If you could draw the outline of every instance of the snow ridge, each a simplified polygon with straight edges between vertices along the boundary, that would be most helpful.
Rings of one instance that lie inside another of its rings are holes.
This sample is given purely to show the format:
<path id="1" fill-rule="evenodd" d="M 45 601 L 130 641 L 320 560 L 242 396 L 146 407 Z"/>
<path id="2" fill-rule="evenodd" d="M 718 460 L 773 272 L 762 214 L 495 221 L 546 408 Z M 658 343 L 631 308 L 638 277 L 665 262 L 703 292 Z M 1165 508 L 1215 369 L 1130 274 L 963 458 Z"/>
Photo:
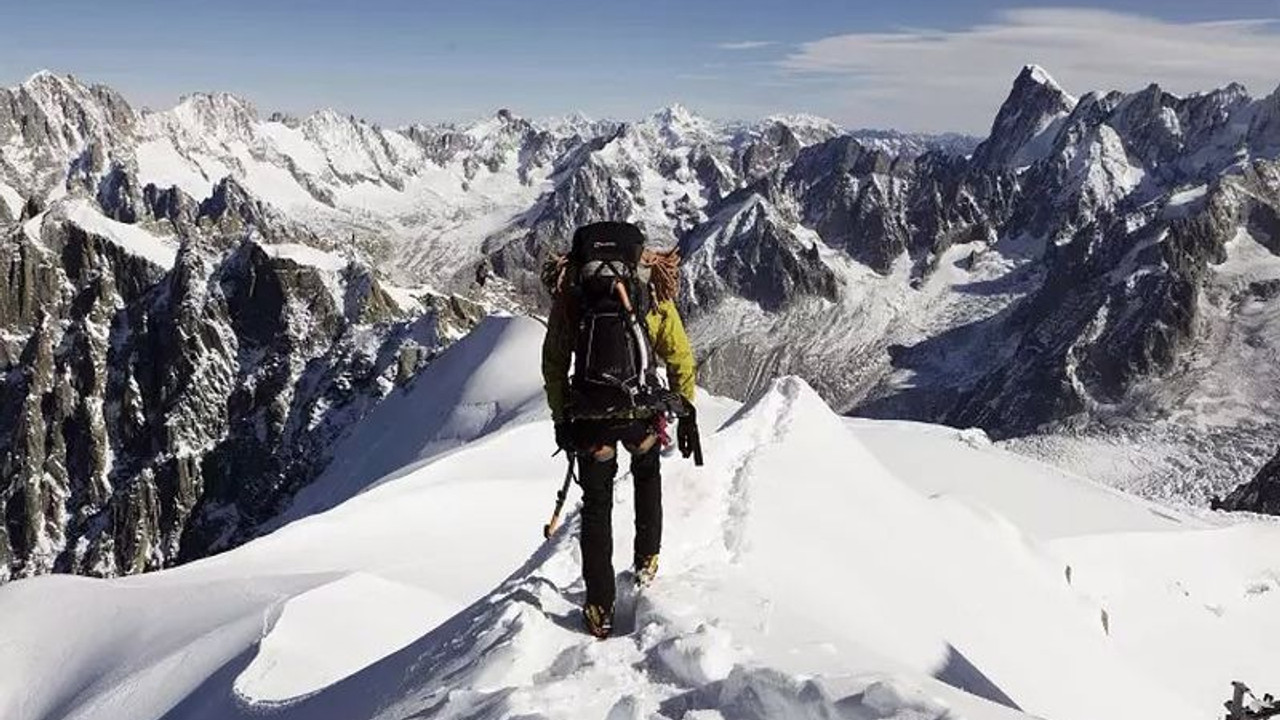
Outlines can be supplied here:
<path id="1" fill-rule="evenodd" d="M 782 378 L 746 407 L 702 395 L 709 465 L 699 470 L 671 458 L 666 469 L 666 528 L 659 580 L 642 594 L 621 593 L 616 637 L 600 642 L 581 631 L 576 512 L 546 544 L 511 529 L 534 528 L 561 462 L 544 452 L 550 431 L 545 409 L 509 415 L 495 426 L 451 425 L 462 445 L 385 473 L 352 461 L 345 479 L 368 489 L 235 550 L 169 571 L 112 582 L 46 577 L 0 587 L 0 629 L 18 651 L 0 655 L 0 712 L 20 720 L 60 713 L 68 718 L 289 718 L 528 717 L 833 717 L 1109 720 L 1145 715 L 1189 720 L 1217 701 L 1235 673 L 1264 676 L 1280 657 L 1260 639 L 1279 629 L 1276 558 L 1266 555 L 1280 528 L 1262 523 L 1222 529 L 1096 487 L 944 428 L 842 419 L 799 378 Z M 541 392 L 534 364 L 508 361 L 536 355 L 540 325 L 526 318 L 488 320 L 478 342 L 454 345 L 450 364 L 460 370 L 500 357 L 508 375 L 444 371 L 405 390 L 407 401 L 452 397 L 441 410 L 456 416 L 478 397 L 514 409 Z M 624 475 L 617 493 L 615 563 L 621 568 L 630 551 L 630 495 Z M 424 440 L 411 422 L 389 424 L 383 439 L 413 452 Z M 1046 516 L 1015 492 L 1028 483 L 1051 490 L 1057 512 Z M 489 542 L 458 542 L 459 526 Z M 386 453 L 356 442 L 343 452 Z M 64 645 L 49 647 L 55 626 Z"/>

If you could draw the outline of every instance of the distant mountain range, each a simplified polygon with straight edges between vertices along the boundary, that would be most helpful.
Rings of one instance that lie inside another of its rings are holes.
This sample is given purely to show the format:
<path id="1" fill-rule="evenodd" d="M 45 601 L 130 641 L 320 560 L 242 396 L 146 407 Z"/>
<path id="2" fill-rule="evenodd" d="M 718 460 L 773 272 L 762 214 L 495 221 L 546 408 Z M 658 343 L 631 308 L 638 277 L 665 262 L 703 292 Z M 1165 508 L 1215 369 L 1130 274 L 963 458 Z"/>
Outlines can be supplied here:
<path id="1" fill-rule="evenodd" d="M 1202 503 L 1253 475 L 1280 442 L 1280 93 L 1255 101 L 1239 85 L 1181 98 L 1159 89 L 1071 97 L 1038 67 L 1019 74 L 988 139 L 846 130 L 819 118 L 792 116 L 719 124 L 674 105 L 637 122 L 523 119 L 505 110 L 471 125 L 418 125 L 392 130 L 327 110 L 302 119 L 260 113 L 231 95 L 192 95 L 166 112 L 136 111 L 115 91 L 44 72 L 0 94 L 0 216 L 9 271 L 0 282 L 5 379 L 0 391 L 0 577 L 57 570 L 106 575 L 147 570 L 216 551 L 249 538 L 326 465 L 326 447 L 492 307 L 537 308 L 544 300 L 536 269 L 580 224 L 605 217 L 639 222 L 655 242 L 680 246 L 685 258 L 683 298 L 708 388 L 745 397 L 782 372 L 802 375 L 844 412 L 981 427 L 1010 445 L 1151 495 Z M 482 293 L 468 285 L 482 259 L 499 275 Z"/>

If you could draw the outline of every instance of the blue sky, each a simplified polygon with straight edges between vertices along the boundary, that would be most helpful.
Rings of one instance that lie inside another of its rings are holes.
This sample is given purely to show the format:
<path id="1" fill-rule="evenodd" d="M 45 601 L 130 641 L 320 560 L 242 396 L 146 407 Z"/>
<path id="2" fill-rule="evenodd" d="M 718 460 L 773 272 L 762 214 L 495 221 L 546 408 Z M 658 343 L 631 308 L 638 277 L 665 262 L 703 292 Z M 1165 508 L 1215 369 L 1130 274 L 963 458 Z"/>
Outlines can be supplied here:
<path id="1" fill-rule="evenodd" d="M 257 0 L 90 2 L 5 0 L 6 41 L 0 45 L 0 82 L 11 86 L 42 67 L 113 85 L 136 104 L 166 108 L 187 91 L 225 90 L 250 98 L 263 111 L 307 112 L 327 106 L 387 124 L 480 117 L 504 106 L 531 117 L 581 111 L 590 115 L 635 118 L 676 100 L 713 117 L 754 118 L 778 112 L 814 112 L 852 126 L 983 132 L 1022 63 L 1039 62 L 1073 93 L 1096 88 L 1138 89 L 1154 79 L 1181 93 L 1241 80 L 1257 94 L 1269 93 L 1279 81 L 1280 0 L 1165 0 L 1035 6 L 1003 2 L 776 0 L 618 2 L 575 0 L 363 0 Z"/>

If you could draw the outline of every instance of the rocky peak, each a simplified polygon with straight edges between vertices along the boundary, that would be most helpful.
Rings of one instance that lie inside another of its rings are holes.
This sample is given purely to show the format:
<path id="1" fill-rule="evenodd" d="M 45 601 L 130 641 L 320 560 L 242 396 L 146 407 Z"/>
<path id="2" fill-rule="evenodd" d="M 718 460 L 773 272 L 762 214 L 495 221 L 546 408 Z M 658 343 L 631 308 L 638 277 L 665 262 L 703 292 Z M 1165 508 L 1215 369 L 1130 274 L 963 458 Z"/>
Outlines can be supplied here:
<path id="1" fill-rule="evenodd" d="M 746 189 L 725 200 L 725 207 L 716 218 L 691 233 L 681 247 L 687 269 L 682 280 L 688 291 L 688 301 L 695 305 L 710 305 L 730 294 L 755 302 L 763 309 L 776 312 L 802 297 L 819 297 L 834 301 L 838 292 L 838 283 L 835 273 L 822 261 L 818 246 L 811 240 L 800 239 L 792 227 L 766 199 L 752 189 Z"/>
<path id="2" fill-rule="evenodd" d="M 268 118 L 268 122 L 279 123 L 291 129 L 296 129 L 301 126 L 302 120 L 298 117 L 289 113 L 281 111 L 273 111 Z"/>
<path id="3" fill-rule="evenodd" d="M 199 203 L 176 186 L 161 189 L 154 184 L 148 184 L 143 189 L 143 201 L 152 220 L 168 222 L 179 233 L 196 224 L 199 211 Z"/>
<path id="4" fill-rule="evenodd" d="M 1256 153 L 1270 157 L 1280 156 L 1280 86 L 1268 96 L 1257 102 L 1254 116 L 1251 121 L 1247 133 L 1249 147 Z"/>
<path id="5" fill-rule="evenodd" d="M 548 131 L 557 136 L 565 138 L 571 138 L 575 136 L 582 141 L 588 141 L 603 136 L 614 134 L 621 123 L 614 120 L 600 120 L 589 117 L 581 112 L 575 111 L 565 116 L 546 120 L 542 124 Z"/>
<path id="6" fill-rule="evenodd" d="M 755 128 L 760 132 L 768 132 L 773 128 L 780 126 L 785 127 L 805 146 L 828 140 L 844 133 L 843 127 L 826 118 L 804 114 L 772 115 L 756 124 Z"/>
<path id="7" fill-rule="evenodd" d="M 68 162 L 81 156 L 92 146 L 102 157 L 128 144 L 134 133 L 137 119 L 133 110 L 117 92 L 103 86 L 86 86 L 71 76 L 61 76 L 45 71 L 37 74 L 16 88 L 0 89 L 0 136 L 18 139 L 28 150 L 27 154 L 7 157 L 0 165 L 0 179 L 31 194 L 43 194 L 64 178 Z"/>
<path id="8" fill-rule="evenodd" d="M 660 142 L 672 147 L 690 146 L 705 142 L 718 135 L 716 127 L 713 123 L 694 113 L 679 103 L 675 103 L 654 113 L 636 126 L 639 131 L 653 134 Z"/>
<path id="9" fill-rule="evenodd" d="M 1071 98 L 1050 74 L 1047 70 L 1040 66 L 1035 64 L 1029 64 L 1024 66 L 1019 75 L 1019 79 L 1025 78 L 1026 81 L 1050 90 L 1058 94 Z"/>
<path id="10" fill-rule="evenodd" d="M 1206 148 L 1219 155 L 1231 156 L 1228 148 L 1241 146 L 1245 130 L 1240 126 L 1247 125 L 1245 119 L 1250 114 L 1253 101 L 1242 84 L 1234 83 L 1206 93 L 1187 96 L 1178 104 L 1177 111 L 1186 148 Z M 1185 169 L 1195 171 L 1194 164 L 1184 163 Z M 1209 163 L 1215 172 L 1221 163 Z"/>
<path id="11" fill-rule="evenodd" d="M 140 219 L 139 210 L 145 206 L 142 189 L 138 187 L 134 174 L 125 166 L 115 163 L 103 174 L 98 183 L 96 200 L 106 216 L 117 221 L 129 224 L 137 223 Z"/>
<path id="12" fill-rule="evenodd" d="M 680 103 L 674 103 L 653 113 L 650 118 L 655 124 L 674 128 L 696 126 L 701 119 Z"/>
<path id="13" fill-rule="evenodd" d="M 1011 92 L 999 110 L 988 138 L 974 151 L 973 159 L 976 164 L 985 168 L 1022 167 L 1033 163 L 1048 154 L 1060 123 L 1076 106 L 1077 100 L 1067 93 L 1039 66 L 1029 65 L 1024 67 L 1015 80 Z"/>
<path id="14" fill-rule="evenodd" d="M 71 75 L 59 75 L 47 70 L 43 70 L 33 75 L 16 89 L 18 94 L 25 94 L 43 106 L 52 115 L 72 116 L 73 111 L 82 111 L 98 122 L 112 123 L 132 121 L 134 114 L 132 109 L 119 93 L 104 85 L 86 85 Z"/>
<path id="15" fill-rule="evenodd" d="M 268 240 L 278 241 L 288 238 L 303 239 L 311 243 L 318 243 L 316 236 L 285 217 L 276 209 L 256 198 L 232 176 L 226 176 L 215 185 L 210 196 L 199 203 L 196 213 L 195 220 L 201 227 L 218 235 L 238 237 L 251 231 Z"/>
<path id="16" fill-rule="evenodd" d="M 789 125 L 781 122 L 772 122 L 758 130 L 758 135 L 739 151 L 737 162 L 739 173 L 749 181 L 753 181 L 787 165 L 795 159 L 804 146 Z"/>
<path id="17" fill-rule="evenodd" d="M 224 143 L 238 141 L 249 143 L 253 141 L 259 113 L 250 102 L 229 93 L 196 93 L 182 98 L 176 107 L 164 114 L 174 118 L 179 129 L 192 139 L 213 140 Z"/>
<path id="18" fill-rule="evenodd" d="M 311 114 L 302 121 L 300 127 L 305 136 L 324 149 L 342 150 L 359 147 L 363 142 L 362 137 L 364 128 L 362 123 L 350 114 L 343 114 L 329 107 Z M 350 148 L 344 147 L 344 144 L 349 144 Z"/>
<path id="19" fill-rule="evenodd" d="M 429 159 L 438 166 L 444 166 L 469 150 L 473 146 L 470 137 L 453 125 L 445 124 L 434 125 L 412 124 L 400 130 L 404 135 L 421 148 Z"/>
<path id="20" fill-rule="evenodd" d="M 788 176 L 792 181 L 832 174 L 850 174 L 854 175 L 887 174 L 900 166 L 893 155 L 865 144 L 851 136 L 842 136 L 803 149 Z"/>
<path id="21" fill-rule="evenodd" d="M 1150 165 L 1157 166 L 1177 158 L 1183 150 L 1183 130 L 1178 110 L 1182 103 L 1182 99 L 1164 91 L 1159 85 L 1153 83 L 1143 90 L 1127 96 L 1109 117 L 1108 122 L 1127 142 L 1131 149 Z"/>
<path id="22" fill-rule="evenodd" d="M 802 150 L 780 179 L 779 189 L 798 210 L 797 221 L 817 232 L 827 245 L 841 249 L 854 259 L 882 273 L 887 273 L 896 259 L 908 248 L 910 232 L 906 215 L 908 185 L 906 181 L 914 172 L 912 159 L 896 157 L 880 150 L 870 149 L 850 136 L 842 136 Z"/>
<path id="23" fill-rule="evenodd" d="M 483 169 L 495 174 L 506 167 L 514 167 L 522 183 L 532 184 L 536 170 L 550 167 L 569 146 L 580 141 L 577 136 L 565 137 L 504 109 L 493 118 L 476 123 L 465 130 L 464 136 L 468 153 L 463 162 L 468 181 Z"/>

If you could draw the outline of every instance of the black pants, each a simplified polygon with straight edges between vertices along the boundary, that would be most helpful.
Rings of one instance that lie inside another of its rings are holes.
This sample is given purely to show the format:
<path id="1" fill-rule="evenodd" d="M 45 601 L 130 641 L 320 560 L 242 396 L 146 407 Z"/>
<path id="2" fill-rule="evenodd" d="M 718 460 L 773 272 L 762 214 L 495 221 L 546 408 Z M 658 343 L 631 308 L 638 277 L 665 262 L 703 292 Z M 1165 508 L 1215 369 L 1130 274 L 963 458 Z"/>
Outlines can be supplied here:
<path id="1" fill-rule="evenodd" d="M 612 515 L 613 485 L 618 467 L 616 446 L 620 441 L 631 455 L 630 465 L 635 493 L 635 535 L 634 552 L 637 557 L 659 553 L 662 528 L 660 449 L 650 420 L 621 422 L 601 421 L 580 421 L 574 425 L 575 437 L 583 451 L 579 454 L 579 476 L 583 491 L 582 525 L 580 536 L 582 563 L 588 603 L 611 607 L 615 599 L 616 592 L 613 566 Z"/>

